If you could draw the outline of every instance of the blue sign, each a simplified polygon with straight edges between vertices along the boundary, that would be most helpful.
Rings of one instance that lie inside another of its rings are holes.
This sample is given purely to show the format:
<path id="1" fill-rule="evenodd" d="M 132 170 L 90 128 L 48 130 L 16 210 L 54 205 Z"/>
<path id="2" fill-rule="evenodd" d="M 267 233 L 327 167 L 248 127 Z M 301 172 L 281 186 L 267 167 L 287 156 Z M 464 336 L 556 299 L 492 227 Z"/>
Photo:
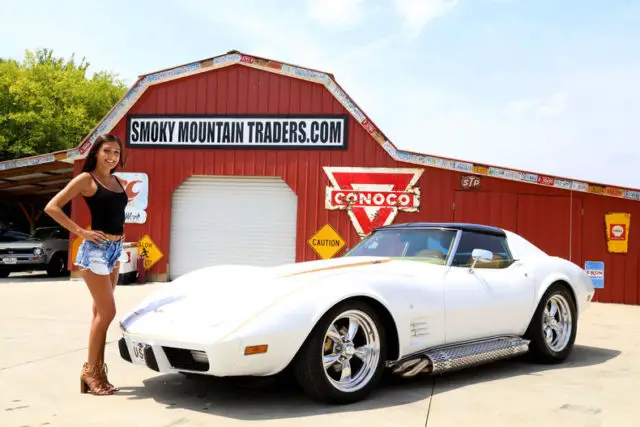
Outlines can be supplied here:
<path id="1" fill-rule="evenodd" d="M 585 261 L 585 268 L 586 273 L 590 276 L 594 287 L 597 288 L 604 288 L 604 262 L 596 261 Z"/>

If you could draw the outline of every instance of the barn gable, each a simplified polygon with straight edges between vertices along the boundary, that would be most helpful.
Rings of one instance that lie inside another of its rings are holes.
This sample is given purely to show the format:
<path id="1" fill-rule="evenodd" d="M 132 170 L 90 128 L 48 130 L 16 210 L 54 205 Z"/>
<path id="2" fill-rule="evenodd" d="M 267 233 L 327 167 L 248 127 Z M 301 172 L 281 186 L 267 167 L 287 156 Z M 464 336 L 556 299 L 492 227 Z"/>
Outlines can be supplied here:
<path id="1" fill-rule="evenodd" d="M 241 53 L 237 51 L 231 51 L 226 54 L 140 76 L 138 80 L 125 95 L 97 125 L 76 149 L 10 161 L 0 162 L 0 171 L 9 169 L 58 161 L 71 162 L 83 158 L 98 135 L 112 130 L 149 87 L 169 81 L 238 64 L 298 79 L 302 79 L 323 85 L 345 108 L 353 117 L 389 155 L 394 160 L 407 163 L 484 176 L 559 189 L 632 200 L 640 201 L 640 190 L 625 188 L 554 176 L 424 154 L 398 149 L 357 105 L 335 80 L 332 74 L 324 72 Z"/>

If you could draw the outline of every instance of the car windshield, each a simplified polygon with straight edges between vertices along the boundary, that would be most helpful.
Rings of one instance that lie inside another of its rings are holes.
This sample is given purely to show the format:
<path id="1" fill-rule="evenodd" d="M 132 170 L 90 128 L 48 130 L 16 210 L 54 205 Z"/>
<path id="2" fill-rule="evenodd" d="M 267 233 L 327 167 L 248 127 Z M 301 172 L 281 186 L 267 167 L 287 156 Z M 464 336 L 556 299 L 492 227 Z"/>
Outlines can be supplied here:
<path id="1" fill-rule="evenodd" d="M 402 258 L 420 260 L 441 264 L 446 264 L 452 246 L 455 240 L 457 230 L 434 228 L 406 228 L 404 229 L 383 229 L 375 232 L 366 237 L 353 248 L 344 255 L 345 257 L 364 256 L 378 256 Z"/>

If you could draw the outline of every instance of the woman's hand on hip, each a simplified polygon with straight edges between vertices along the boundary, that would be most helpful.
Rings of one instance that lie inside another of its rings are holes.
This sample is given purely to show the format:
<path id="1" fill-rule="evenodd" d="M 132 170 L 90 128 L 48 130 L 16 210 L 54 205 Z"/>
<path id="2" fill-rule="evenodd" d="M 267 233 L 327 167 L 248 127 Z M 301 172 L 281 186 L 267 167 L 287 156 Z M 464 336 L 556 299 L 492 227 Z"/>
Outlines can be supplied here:
<path id="1" fill-rule="evenodd" d="M 106 234 L 101 231 L 91 230 L 82 230 L 80 233 L 80 237 L 86 240 L 88 240 L 98 244 L 108 241 Z"/>

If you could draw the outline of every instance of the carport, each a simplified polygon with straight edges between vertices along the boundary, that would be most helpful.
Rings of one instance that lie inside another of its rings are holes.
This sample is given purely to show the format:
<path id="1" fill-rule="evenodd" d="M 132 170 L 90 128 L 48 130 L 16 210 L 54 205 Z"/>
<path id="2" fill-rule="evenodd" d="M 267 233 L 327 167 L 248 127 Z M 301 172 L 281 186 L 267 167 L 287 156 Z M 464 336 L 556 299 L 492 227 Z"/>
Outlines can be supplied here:
<path id="1" fill-rule="evenodd" d="M 14 230 L 28 233 L 33 230 L 36 226 L 53 224 L 48 218 L 43 216 L 43 211 L 46 204 L 54 194 L 62 189 L 73 176 L 73 161 L 70 155 L 71 151 L 64 151 L 45 155 L 8 161 L 0 163 L 0 222 L 7 224 L 11 223 Z M 70 214 L 70 205 L 64 208 L 66 212 Z"/>

